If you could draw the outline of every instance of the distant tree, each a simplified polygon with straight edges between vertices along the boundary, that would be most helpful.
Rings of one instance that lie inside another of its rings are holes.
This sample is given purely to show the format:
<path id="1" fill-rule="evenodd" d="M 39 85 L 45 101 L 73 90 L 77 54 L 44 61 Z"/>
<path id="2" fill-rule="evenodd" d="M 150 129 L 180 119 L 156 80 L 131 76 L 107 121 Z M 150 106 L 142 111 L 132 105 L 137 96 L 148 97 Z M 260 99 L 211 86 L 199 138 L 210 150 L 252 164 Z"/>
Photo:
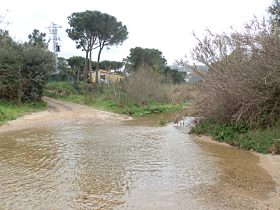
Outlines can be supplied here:
<path id="1" fill-rule="evenodd" d="M 59 74 L 61 79 L 65 80 L 68 79 L 68 81 L 71 75 L 72 77 L 72 74 L 71 69 L 68 63 L 68 60 L 62 57 L 58 57 L 57 61 Z"/>
<path id="2" fill-rule="evenodd" d="M 118 62 L 114 61 L 112 62 L 111 63 L 111 69 L 115 70 L 119 70 L 123 68 L 124 66 L 124 62 Z"/>
<path id="3" fill-rule="evenodd" d="M 274 0 L 271 6 L 268 7 L 268 11 L 270 15 L 271 24 L 275 27 L 279 28 L 280 26 L 280 0 Z"/>
<path id="4" fill-rule="evenodd" d="M 86 52 L 85 69 L 84 75 L 85 79 L 87 79 L 89 71 L 91 75 L 92 64 L 91 60 L 92 54 L 92 49 L 98 48 L 98 54 L 96 66 L 96 81 L 98 81 L 98 72 L 101 53 L 105 46 L 109 47 L 110 46 L 122 44 L 125 39 L 127 39 L 128 32 L 126 26 L 123 26 L 121 22 L 118 22 L 115 17 L 99 11 L 90 11 L 88 10 L 84 12 L 72 13 L 72 15 L 68 17 L 70 28 L 66 30 L 70 38 L 76 42 L 76 46 L 78 49 L 82 48 L 82 50 Z"/>
<path id="5" fill-rule="evenodd" d="M 128 38 L 128 34 L 127 27 L 117 20 L 115 17 L 105 13 L 103 13 L 99 22 L 98 29 L 97 43 L 98 49 L 98 53 L 96 71 L 96 81 L 98 81 L 98 72 L 101 53 L 105 46 L 107 46 L 107 47 L 121 44 Z"/>
<path id="6" fill-rule="evenodd" d="M 3 45 L 3 43 L 7 43 L 11 44 L 12 43 L 16 44 L 16 42 L 14 42 L 10 36 L 8 31 L 6 30 L 4 30 L 0 29 L 0 41 Z"/>
<path id="7" fill-rule="evenodd" d="M 80 80 L 80 76 L 83 72 L 85 64 L 85 58 L 80 56 L 74 56 L 67 59 L 69 65 L 74 72 L 74 75 L 76 75 L 76 81 L 78 84 Z"/>
<path id="8" fill-rule="evenodd" d="M 76 42 L 76 45 L 77 49 L 82 49 L 86 54 L 85 58 L 84 73 L 84 80 L 88 79 L 89 72 L 91 74 L 92 65 L 91 60 L 92 55 L 92 51 L 97 43 L 98 28 L 101 20 L 102 20 L 102 13 L 98 11 L 92 11 L 86 10 L 88 11 L 82 12 L 72 13 L 68 18 L 70 28 L 65 31 L 67 32 L 69 37 Z"/>
<path id="9" fill-rule="evenodd" d="M 154 70 L 162 70 L 166 67 L 167 62 L 163 55 L 162 56 L 162 52 L 156 49 L 151 49 L 147 48 L 135 47 L 137 48 L 132 48 L 131 47 L 129 56 L 125 59 L 124 60 L 126 63 L 126 71 L 135 71 L 141 67 L 148 68 L 150 68 Z"/>
<path id="10" fill-rule="evenodd" d="M 34 29 L 32 33 L 28 35 L 28 36 L 29 41 L 27 42 L 33 46 L 36 46 L 47 49 L 48 47 L 48 43 L 49 43 L 46 39 L 46 33 L 43 33 L 38 30 L 39 29 Z"/>
<path id="11" fill-rule="evenodd" d="M 170 66 L 166 66 L 162 71 L 165 76 L 166 80 L 171 80 L 173 84 L 177 84 L 184 83 L 185 81 L 186 72 L 180 71 L 178 69 L 169 67 Z"/>
<path id="12" fill-rule="evenodd" d="M 111 70 L 119 70 L 124 66 L 124 62 L 112 61 L 106 60 L 104 60 L 99 63 L 99 67 L 100 69 Z M 96 67 L 97 63 L 98 62 L 93 62 L 93 66 L 95 65 Z"/>

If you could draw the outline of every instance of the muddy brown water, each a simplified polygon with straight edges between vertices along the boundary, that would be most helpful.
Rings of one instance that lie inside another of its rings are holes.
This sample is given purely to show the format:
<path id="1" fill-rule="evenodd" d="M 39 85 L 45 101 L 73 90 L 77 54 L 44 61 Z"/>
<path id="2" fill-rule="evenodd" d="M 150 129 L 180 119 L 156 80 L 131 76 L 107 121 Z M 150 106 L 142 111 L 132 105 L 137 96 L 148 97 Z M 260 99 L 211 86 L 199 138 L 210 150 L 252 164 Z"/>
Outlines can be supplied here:
<path id="1" fill-rule="evenodd" d="M 0 209 L 263 209 L 262 202 L 266 200 L 269 193 L 274 189 L 275 185 L 270 175 L 258 165 L 259 158 L 251 153 L 232 148 L 196 140 L 193 136 L 187 134 L 188 128 L 174 125 L 170 123 L 164 126 L 158 126 L 160 121 L 167 121 L 175 116 L 167 115 L 154 115 L 127 121 L 114 120 L 95 123 L 94 119 L 83 119 L 61 118 L 51 122 L 43 124 L 39 123 L 31 128 L 0 132 Z"/>

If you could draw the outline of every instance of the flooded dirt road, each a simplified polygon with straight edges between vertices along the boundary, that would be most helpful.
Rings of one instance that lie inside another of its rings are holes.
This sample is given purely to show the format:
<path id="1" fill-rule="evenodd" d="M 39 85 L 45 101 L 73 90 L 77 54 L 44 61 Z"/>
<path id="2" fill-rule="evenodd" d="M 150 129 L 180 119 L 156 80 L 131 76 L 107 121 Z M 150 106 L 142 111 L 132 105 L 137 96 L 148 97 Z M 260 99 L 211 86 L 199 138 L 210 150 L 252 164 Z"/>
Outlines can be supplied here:
<path id="1" fill-rule="evenodd" d="M 260 157 L 248 152 L 221 145 L 199 140 L 187 134 L 188 127 L 178 127 L 171 123 L 165 126 L 157 126 L 159 122 L 172 117 L 167 115 L 150 116 L 132 120 L 127 117 L 105 112 L 74 104 L 62 102 L 47 98 L 50 107 L 48 111 L 34 114 L 12 122 L 0 128 L 0 209 L 156 209 L 276 209 L 275 196 L 278 186 L 274 178 L 261 165 Z"/>

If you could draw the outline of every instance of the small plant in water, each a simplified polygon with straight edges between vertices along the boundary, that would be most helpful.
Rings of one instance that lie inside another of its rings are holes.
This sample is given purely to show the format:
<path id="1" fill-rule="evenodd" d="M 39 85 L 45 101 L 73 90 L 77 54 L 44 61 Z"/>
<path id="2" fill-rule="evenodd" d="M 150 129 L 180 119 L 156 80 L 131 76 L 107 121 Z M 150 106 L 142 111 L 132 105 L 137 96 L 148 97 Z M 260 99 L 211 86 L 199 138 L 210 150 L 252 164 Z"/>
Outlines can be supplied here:
<path id="1" fill-rule="evenodd" d="M 160 126 L 162 126 L 166 124 L 167 123 L 163 120 L 160 120 L 159 123 Z"/>
<path id="2" fill-rule="evenodd" d="M 269 148 L 269 152 L 273 154 L 280 154 L 280 139 L 276 139 L 274 144 Z"/>

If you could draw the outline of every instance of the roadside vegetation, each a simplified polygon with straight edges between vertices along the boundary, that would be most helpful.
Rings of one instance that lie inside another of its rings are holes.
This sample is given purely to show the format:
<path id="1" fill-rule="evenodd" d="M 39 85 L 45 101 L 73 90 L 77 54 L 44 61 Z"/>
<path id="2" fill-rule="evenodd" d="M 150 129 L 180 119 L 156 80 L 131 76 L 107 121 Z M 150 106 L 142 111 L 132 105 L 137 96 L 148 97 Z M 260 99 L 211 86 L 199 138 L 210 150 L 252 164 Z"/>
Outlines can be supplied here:
<path id="1" fill-rule="evenodd" d="M 85 53 L 85 58 L 74 56 L 68 59 L 58 58 L 58 76 L 57 81 L 52 81 L 46 86 L 45 93 L 48 96 L 74 102 L 89 105 L 98 108 L 123 114 L 134 115 L 145 115 L 151 113 L 167 112 L 176 111 L 182 108 L 185 104 L 185 98 L 181 98 L 179 103 L 173 103 L 176 99 L 176 95 L 172 93 L 173 85 L 184 82 L 184 73 L 180 72 L 176 69 L 171 68 L 167 66 L 167 62 L 160 51 L 156 49 L 150 49 L 138 47 L 131 49 L 129 55 L 123 62 L 109 61 L 100 61 L 102 51 L 105 47 L 122 44 L 128 38 L 128 32 L 126 26 L 124 25 L 113 16 L 97 11 L 88 11 L 73 13 L 68 18 L 70 28 L 67 29 L 68 36 L 76 43 L 77 49 L 82 49 Z M 114 72 L 119 74 L 123 79 L 119 82 L 107 80 L 99 77 L 99 73 L 100 69 Z M 96 62 L 92 62 L 92 50 L 98 49 L 98 56 Z"/>
<path id="2" fill-rule="evenodd" d="M 45 47 L 40 46 L 36 41 L 30 40 L 30 42 L 22 44 L 16 42 L 10 37 L 8 32 L 0 30 L 0 99 L 20 103 L 36 101 L 40 101 L 43 95 L 43 91 L 46 83 L 47 83 L 49 73 L 52 71 L 54 63 L 54 58 L 51 52 Z"/>
<path id="3" fill-rule="evenodd" d="M 74 56 L 67 59 L 59 59 L 58 67 L 59 72 L 57 81 L 52 81 L 46 86 L 45 93 L 47 96 L 92 106 L 101 109 L 118 113 L 139 116 L 152 113 L 169 112 L 174 112 L 183 108 L 188 101 L 188 94 L 183 92 L 188 88 L 183 88 L 185 81 L 185 72 L 180 72 L 178 69 L 167 66 L 167 62 L 160 50 L 137 47 L 130 49 L 130 53 L 122 62 L 110 61 L 100 61 L 100 53 L 96 62 L 91 61 L 91 51 L 94 47 L 93 46 L 98 45 L 98 37 L 93 36 L 93 34 L 100 33 L 98 28 L 103 26 L 96 25 L 90 29 L 97 33 L 89 33 L 88 24 L 82 25 L 78 24 L 80 19 L 87 18 L 97 21 L 107 15 L 102 13 L 85 11 L 81 13 L 74 13 L 69 18 L 69 23 L 71 27 L 68 31 L 68 36 L 78 43 L 76 48 L 84 48 L 89 47 L 85 58 Z M 114 42 L 108 41 L 108 45 L 121 44 L 127 37 L 126 27 L 118 23 L 120 32 L 117 32 Z M 96 75 L 100 69 L 112 72 L 121 76 L 121 81 L 110 81 L 105 78 L 100 78 Z M 107 32 L 104 37 L 109 33 L 116 33 L 115 31 Z M 91 47 L 88 45 L 92 39 Z M 65 82 L 60 80 L 65 77 Z M 88 42 L 84 42 L 84 39 L 88 39 Z M 81 43 L 87 45 L 81 47 Z M 83 35 L 87 33 L 87 38 Z M 84 31 L 84 33 L 79 33 L 77 32 Z"/>
<path id="4" fill-rule="evenodd" d="M 54 57 L 51 52 L 47 50 L 46 34 L 42 33 L 35 29 L 28 37 L 30 41 L 23 43 L 17 42 L 11 38 L 8 31 L 0 29 L 0 125 L 8 121 L 16 118 L 28 113 L 45 109 L 47 105 L 42 100 L 44 88 L 48 80 L 48 76 L 53 69 L 54 61 Z M 1 26 L 1 19 L 0 24 Z"/>
<path id="5" fill-rule="evenodd" d="M 45 102 L 41 101 L 32 102 L 20 103 L 18 104 L 13 102 L 9 102 L 4 100 L 2 101 L 0 101 L 0 125 L 1 125 L 5 123 L 8 121 L 13 120 L 26 114 L 30 113 L 44 110 L 47 106 Z"/>
<path id="6" fill-rule="evenodd" d="M 203 40 L 197 39 L 199 43 L 193 51 L 192 56 L 194 60 L 207 66 L 209 71 L 206 73 L 194 68 L 194 71 L 202 77 L 203 81 L 199 88 L 199 93 L 194 103 L 195 112 L 200 116 L 206 117 L 193 128 L 191 132 L 199 134 L 207 134 L 219 141 L 223 141 L 235 146 L 264 153 L 280 153 L 280 120 L 280 107 L 279 103 L 280 89 L 280 52 L 279 6 L 279 1 L 274 1 L 274 3 L 269 9 L 272 18 L 268 21 L 259 21 L 255 19 L 245 26 L 242 32 L 234 31 L 231 33 L 215 34 L 209 31 L 208 35 Z"/>
<path id="7" fill-rule="evenodd" d="M 251 150 L 262 153 L 266 153 L 279 154 L 280 148 L 280 123 L 277 123 L 274 125 L 266 128 L 262 127 L 255 127 L 253 128 L 249 126 L 240 123 L 228 122 L 220 122 L 212 119 L 206 118 L 198 123 L 195 127 L 192 128 L 191 133 L 199 135 L 210 135 L 214 139 L 221 142 L 225 142 L 231 145 L 242 149 Z"/>
<path id="8" fill-rule="evenodd" d="M 20 43 L 13 40 L 7 31 L 0 29 L 0 92 L 1 122 L 14 118 L 32 110 L 39 110 L 44 107 L 41 102 L 43 95 L 92 106 L 101 109 L 129 115 L 145 115 L 150 113 L 173 112 L 182 109 L 188 100 L 188 96 L 182 92 L 187 88 L 180 84 L 185 83 L 185 73 L 167 66 L 167 61 L 159 50 L 138 47 L 130 49 L 130 54 L 122 62 L 112 61 L 100 61 L 103 48 L 122 44 L 128 37 L 127 27 L 113 16 L 99 11 L 88 11 L 72 13 L 68 18 L 69 27 L 66 31 L 68 35 L 76 44 L 77 49 L 85 51 L 85 57 L 75 56 L 66 59 L 62 57 L 57 58 L 48 49 L 48 43 L 45 34 L 36 29 L 28 36 L 29 42 Z M 123 78 L 121 82 L 109 81 L 100 78 L 98 73 L 100 69 L 114 72 Z M 92 61 L 92 52 L 95 48 L 99 52 L 96 61 Z"/>
<path id="9" fill-rule="evenodd" d="M 87 94 L 83 88 L 77 90 L 73 88 L 70 83 L 60 82 L 55 82 L 53 83 L 49 83 L 46 88 L 46 96 L 71 102 L 87 105 L 101 110 L 115 112 L 115 113 L 131 115 L 135 116 L 139 116 L 146 115 L 151 113 L 174 112 L 179 110 L 183 108 L 184 104 L 173 104 L 165 102 L 150 101 L 144 104 L 140 105 L 136 103 L 130 102 L 123 102 L 115 100 L 112 86 L 106 86 L 101 84 L 97 85 L 91 85 L 95 89 L 99 89 L 98 92 Z M 65 89 L 61 90 L 61 87 L 68 87 L 69 89 Z M 80 87 L 84 85 L 82 82 L 80 85 Z"/>
<path id="10" fill-rule="evenodd" d="M 46 86 L 45 93 L 47 96 L 91 106 L 96 108 L 123 114 L 138 116 L 154 113 L 169 112 L 174 112 L 182 109 L 189 102 L 188 93 L 184 92 L 188 88 L 185 82 L 185 72 L 180 72 L 178 69 L 167 66 L 167 62 L 160 50 L 138 47 L 130 49 L 130 54 L 121 62 L 111 61 L 99 61 L 100 57 L 98 57 L 97 62 L 91 61 L 91 49 L 86 53 L 86 57 L 73 56 L 68 59 L 58 58 L 58 73 L 56 79 L 52 79 Z M 77 43 L 84 42 L 85 36 L 76 32 L 81 31 L 88 32 L 87 25 L 77 25 L 75 21 L 79 20 L 78 16 L 81 18 L 98 19 L 107 14 L 86 11 L 86 12 L 72 14 L 69 18 L 71 29 L 67 30 L 69 35 Z M 97 68 L 120 75 L 122 79 L 117 81 L 111 81 L 104 78 L 95 77 L 98 73 Z M 120 25 L 121 35 L 120 42 L 110 44 L 119 44 L 127 38 L 126 27 Z M 89 33 L 87 39 L 97 41 L 95 37 L 91 37 L 93 33 Z M 94 26 L 91 30 L 97 30 L 99 26 Z M 99 44 L 93 41 L 92 46 Z M 82 47 L 78 43 L 77 48 Z M 89 69 L 96 70 L 91 72 Z"/>
<path id="11" fill-rule="evenodd" d="M 47 84 L 45 91 L 45 95 L 51 97 L 64 100 L 87 105 L 100 109 L 117 113 L 138 116 L 154 113 L 169 112 L 174 112 L 180 110 L 185 107 L 187 102 L 189 101 L 188 94 L 183 94 L 187 87 L 187 85 L 175 85 L 168 83 L 164 83 L 165 78 L 163 75 L 152 70 L 148 70 L 142 69 L 123 79 L 123 81 L 116 83 L 102 84 L 81 82 L 78 84 L 72 84 L 68 82 L 51 82 Z M 147 73 L 149 73 L 149 77 L 147 77 Z M 181 90 L 181 94 L 179 93 L 179 89 Z"/>

